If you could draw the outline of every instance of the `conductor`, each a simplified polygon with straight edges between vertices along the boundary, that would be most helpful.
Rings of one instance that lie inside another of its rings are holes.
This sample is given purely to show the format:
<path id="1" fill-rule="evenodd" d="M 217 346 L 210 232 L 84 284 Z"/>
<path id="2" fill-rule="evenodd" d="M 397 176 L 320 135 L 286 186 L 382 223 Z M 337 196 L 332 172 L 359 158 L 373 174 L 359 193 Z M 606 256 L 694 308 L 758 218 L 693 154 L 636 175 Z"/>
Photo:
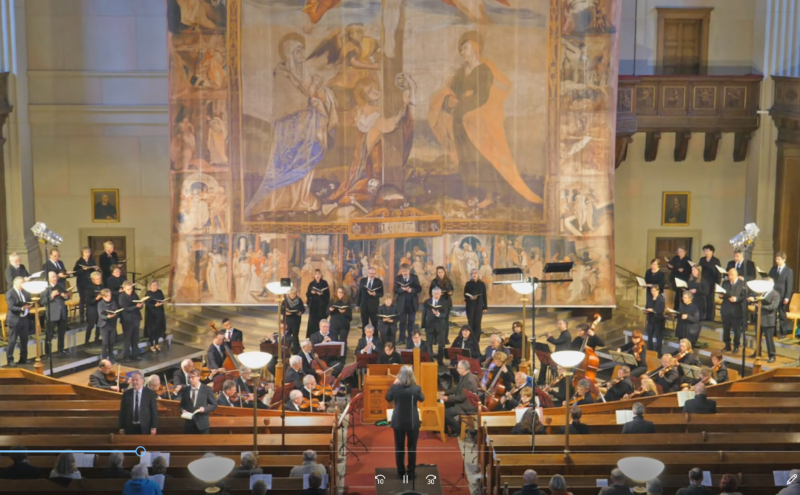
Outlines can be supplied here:
<path id="1" fill-rule="evenodd" d="M 394 402 L 394 410 L 391 423 L 394 431 L 396 464 L 398 476 L 402 477 L 407 474 L 410 479 L 414 479 L 414 472 L 416 464 L 416 447 L 421 424 L 417 404 L 425 399 L 420 387 L 416 383 L 412 368 L 404 365 L 399 372 L 394 383 L 388 391 L 385 398 L 387 402 Z M 404 467 L 405 445 L 407 438 L 408 462 L 408 468 Z"/>

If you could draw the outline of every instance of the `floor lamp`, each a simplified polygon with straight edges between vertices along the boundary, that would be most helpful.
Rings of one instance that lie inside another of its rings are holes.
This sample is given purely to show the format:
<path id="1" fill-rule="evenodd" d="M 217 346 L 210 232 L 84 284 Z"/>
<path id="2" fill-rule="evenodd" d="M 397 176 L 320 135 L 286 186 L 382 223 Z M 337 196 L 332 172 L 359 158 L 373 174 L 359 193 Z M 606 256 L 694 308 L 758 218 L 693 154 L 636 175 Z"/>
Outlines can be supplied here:
<path id="1" fill-rule="evenodd" d="M 761 327 L 762 305 L 763 298 L 765 294 L 772 290 L 774 286 L 774 282 L 770 280 L 752 280 L 747 282 L 747 287 L 759 296 L 755 299 L 757 303 L 756 336 L 755 360 L 753 364 L 753 374 L 759 373 L 761 370 Z"/>
<path id="2" fill-rule="evenodd" d="M 570 417 L 570 408 L 569 404 L 570 398 L 569 389 L 572 373 L 572 369 L 582 363 L 586 356 L 583 352 L 575 351 L 559 351 L 551 354 L 551 358 L 560 366 L 565 369 L 564 378 L 563 380 L 566 386 L 564 408 L 565 406 L 565 444 L 564 457 L 568 459 L 570 454 L 569 445 Z"/>
<path id="3" fill-rule="evenodd" d="M 35 322 L 35 337 L 36 357 L 34 367 L 34 372 L 37 374 L 44 375 L 44 367 L 41 361 L 40 354 L 40 336 L 41 326 L 38 313 L 40 299 L 39 295 L 47 289 L 48 282 L 36 280 L 38 281 L 31 281 L 23 282 L 22 286 L 23 290 L 30 294 L 34 305 L 33 318 Z"/>
<path id="4" fill-rule="evenodd" d="M 232 471 L 235 466 L 235 462 L 231 459 L 225 457 L 215 456 L 201 458 L 189 463 L 188 468 L 192 475 L 209 485 L 216 483 L 223 479 Z M 216 486 L 210 486 L 205 489 L 205 493 L 214 494 L 219 492 L 220 488 Z"/>
<path id="5" fill-rule="evenodd" d="M 665 467 L 664 463 L 658 460 L 646 457 L 628 457 L 619 460 L 617 464 L 618 467 L 626 477 L 638 483 L 646 483 L 658 477 L 663 471 Z M 634 493 L 644 494 L 648 492 L 645 487 L 638 486 L 633 488 Z"/>
<path id="6" fill-rule="evenodd" d="M 254 427 L 253 432 L 253 452 L 258 457 L 258 415 L 257 411 L 258 397 L 258 385 L 264 369 L 272 358 L 272 354 L 258 351 L 253 352 L 245 352 L 238 355 L 237 358 L 241 364 L 251 369 L 254 375 L 253 400 Z"/>
<path id="7" fill-rule="evenodd" d="M 526 296 L 530 295 L 532 299 L 535 299 L 534 293 L 537 289 L 539 284 L 535 282 L 518 282 L 512 284 L 513 290 L 522 296 L 521 300 L 522 304 L 522 332 L 525 336 L 526 314 L 526 304 L 528 300 Z M 528 372 L 532 377 L 534 374 L 533 351 L 535 339 L 535 312 L 532 315 L 532 336 L 530 339 L 522 338 L 523 345 L 522 352 L 523 356 L 523 360 L 527 360 L 528 364 Z M 528 347 L 526 347 L 526 339 L 528 342 Z M 535 301 L 531 304 L 535 305 Z"/>
<path id="8" fill-rule="evenodd" d="M 281 309 L 285 296 L 289 293 L 292 287 L 291 283 L 289 279 L 282 279 L 281 281 L 271 282 L 266 285 L 267 289 L 276 296 L 278 319 L 278 359 L 275 368 L 275 375 L 276 383 L 283 382 L 283 372 L 284 364 L 283 347 L 285 343 L 286 333 L 283 327 L 285 319 L 284 313 Z"/>

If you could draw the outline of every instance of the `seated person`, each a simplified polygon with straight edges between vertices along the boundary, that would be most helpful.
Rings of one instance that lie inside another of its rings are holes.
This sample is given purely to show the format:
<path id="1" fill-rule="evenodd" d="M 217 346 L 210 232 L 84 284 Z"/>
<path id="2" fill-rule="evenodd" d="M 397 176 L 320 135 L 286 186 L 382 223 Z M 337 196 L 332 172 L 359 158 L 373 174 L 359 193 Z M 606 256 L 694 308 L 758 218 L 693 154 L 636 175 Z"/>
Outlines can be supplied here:
<path id="1" fill-rule="evenodd" d="M 263 474 L 263 469 L 258 467 L 257 466 L 257 457 L 251 452 L 246 452 L 241 455 L 240 467 L 235 468 L 231 476 L 235 478 L 250 478 L 250 476 L 257 474 Z"/>
<path id="2" fill-rule="evenodd" d="M 306 375 L 303 379 L 303 385 L 300 391 L 303 395 L 303 398 L 312 401 L 317 398 L 313 395 L 314 391 L 317 387 L 317 383 L 316 378 L 312 375 Z M 320 402 L 319 406 L 316 409 L 321 412 L 324 412 L 326 408 L 325 405 Z"/>
<path id="3" fill-rule="evenodd" d="M 173 477 L 169 474 L 167 474 L 168 465 L 167 464 L 167 460 L 162 456 L 158 456 L 151 460 L 151 466 L 149 470 L 149 475 L 152 476 L 158 475 L 162 475 L 166 478 L 170 478 Z"/>
<path id="4" fill-rule="evenodd" d="M 9 456 L 13 464 L 7 469 L 0 471 L 0 479 L 10 479 L 14 480 L 23 479 L 37 479 L 41 478 L 38 468 L 30 465 L 27 456 L 28 455 L 24 452 L 27 448 L 18 446 L 13 448 L 14 451 Z"/>
<path id="5" fill-rule="evenodd" d="M 633 420 L 626 423 L 623 427 L 622 434 L 648 434 L 655 433 L 655 428 L 653 423 L 644 419 L 645 406 L 641 402 L 637 402 L 632 405 Z"/>
<path id="6" fill-rule="evenodd" d="M 231 407 L 242 407 L 242 402 L 241 398 L 237 393 L 237 385 L 235 380 L 226 380 L 223 384 L 222 392 L 219 394 L 216 401 L 217 405 Z"/>
<path id="7" fill-rule="evenodd" d="M 530 387 L 525 387 L 520 390 L 519 395 L 519 400 L 517 404 L 513 409 L 526 408 L 536 404 L 533 401 L 533 389 Z"/>
<path id="8" fill-rule="evenodd" d="M 655 376 L 655 383 L 660 386 L 665 394 L 679 390 L 680 384 L 678 371 L 673 356 L 665 353 L 661 356 L 662 367 L 660 368 Z"/>
<path id="9" fill-rule="evenodd" d="M 716 380 L 712 377 L 713 374 L 712 369 L 706 366 L 702 366 L 700 370 L 700 378 L 691 381 L 691 386 L 686 383 L 682 384 L 682 388 L 690 388 L 690 390 L 695 390 L 695 385 L 702 382 L 705 386 L 715 385 L 717 384 Z"/>
<path id="10" fill-rule="evenodd" d="M 379 354 L 381 347 L 381 341 L 375 334 L 375 329 L 371 324 L 367 324 L 364 328 L 364 337 L 359 339 L 356 349 L 356 354 Z"/>
<path id="11" fill-rule="evenodd" d="M 539 415 L 536 413 L 534 408 L 528 408 L 525 412 L 520 420 L 511 431 L 510 434 L 515 435 L 530 435 L 533 430 L 532 426 L 535 427 L 536 434 L 543 434 L 545 431 L 540 421 Z"/>
<path id="12" fill-rule="evenodd" d="M 395 352 L 395 348 L 393 342 L 386 342 L 384 345 L 384 351 L 380 356 L 378 362 L 380 364 L 402 364 L 402 362 L 399 353 Z"/>
<path id="13" fill-rule="evenodd" d="M 576 405 L 571 407 L 570 412 L 571 422 L 570 427 L 570 434 L 589 434 L 589 429 L 588 425 L 581 423 L 582 411 L 579 406 Z M 561 427 L 559 431 L 560 434 L 565 434 L 565 428 Z"/>
<path id="14" fill-rule="evenodd" d="M 122 452 L 114 452 L 108 455 L 108 468 L 101 469 L 97 476 L 100 478 L 115 478 L 130 479 L 131 475 L 130 471 L 123 469 L 124 455 Z"/>
<path id="15" fill-rule="evenodd" d="M 467 397 L 467 391 L 477 395 L 478 389 L 478 385 L 475 377 L 471 372 L 470 364 L 465 360 L 460 360 L 456 367 L 456 371 L 458 376 L 455 385 L 446 390 L 440 397 L 443 401 L 445 405 L 445 422 L 449 430 L 449 436 L 459 436 L 461 432 L 461 424 L 458 418 L 463 415 L 473 415 L 477 413 L 477 408 Z"/>
<path id="16" fill-rule="evenodd" d="M 499 384 L 503 384 L 508 389 L 513 389 L 514 380 L 514 376 L 505 364 L 509 358 L 504 352 L 496 352 L 492 357 L 492 362 L 484 374 L 480 382 L 479 388 L 482 390 L 481 394 L 485 396 L 486 391 Z"/>
<path id="17" fill-rule="evenodd" d="M 687 338 L 682 338 L 679 342 L 679 350 L 673 355 L 675 358 L 681 383 L 688 383 L 689 379 L 684 376 L 684 371 L 681 365 L 700 366 L 700 362 L 697 356 L 693 351 L 692 343 Z"/>
<path id="18" fill-rule="evenodd" d="M 318 473 L 314 472 L 309 475 L 308 480 L 308 484 L 309 488 L 304 490 L 299 493 L 299 495 L 325 495 L 325 490 L 321 489 L 322 481 L 322 476 Z"/>
<path id="19" fill-rule="evenodd" d="M 431 354 L 430 348 L 426 342 L 421 339 L 420 331 L 415 330 L 411 336 L 411 341 L 407 348 L 408 350 L 412 350 L 415 348 L 419 348 L 421 353 L 428 353 L 430 356 Z"/>
<path id="20" fill-rule="evenodd" d="M 60 479 L 65 480 L 78 479 L 82 479 L 80 471 L 76 468 L 76 462 L 74 456 L 71 452 L 61 452 L 58 456 L 55 462 L 54 467 L 51 471 L 49 477 L 51 479 Z"/>
<path id="21" fill-rule="evenodd" d="M 326 469 L 323 465 L 316 462 L 317 455 L 315 451 L 308 449 L 303 454 L 303 461 L 301 465 L 292 467 L 289 476 L 293 478 L 302 478 L 304 475 L 309 474 L 316 473 L 320 475 L 326 474 Z"/>
<path id="22" fill-rule="evenodd" d="M 124 484 L 122 495 L 163 495 L 163 494 L 158 484 L 153 481 L 148 479 L 148 467 L 144 464 L 138 464 L 132 468 L 131 479 Z"/>
<path id="23" fill-rule="evenodd" d="M 504 396 L 500 398 L 501 408 L 504 410 L 513 410 L 519 405 L 521 398 L 520 396 L 521 392 L 524 388 L 531 388 L 532 384 L 530 378 L 524 372 L 517 372 L 514 376 L 515 385 L 513 389 L 508 390 Z"/>
<path id="24" fill-rule="evenodd" d="M 119 392 L 120 388 L 117 384 L 116 380 L 112 382 L 107 379 L 107 376 L 114 372 L 114 371 L 111 361 L 107 359 L 101 359 L 99 363 L 99 368 L 90 374 L 89 385 L 90 387 L 104 390 Z"/>
<path id="25" fill-rule="evenodd" d="M 601 390 L 604 394 L 605 400 L 609 402 L 621 400 L 626 395 L 632 393 L 634 389 L 630 379 L 630 368 L 627 366 L 620 366 L 617 374 L 617 378 L 605 384 L 605 385 Z"/>
<path id="26" fill-rule="evenodd" d="M 726 363 L 724 362 L 722 353 L 719 351 L 715 351 L 711 357 L 712 365 L 712 369 L 715 373 L 715 379 L 717 383 L 726 383 L 729 379 L 728 372 Z"/>
<path id="27" fill-rule="evenodd" d="M 497 334 L 492 334 L 490 337 L 490 345 L 486 349 L 482 357 L 482 367 L 488 367 L 491 362 L 491 359 L 495 353 L 500 352 L 504 353 L 507 357 L 511 355 L 510 351 L 502 345 L 502 341 L 501 337 Z"/>
<path id="28" fill-rule="evenodd" d="M 579 351 L 583 348 L 588 347 L 594 349 L 596 349 L 605 345 L 605 343 L 603 339 L 596 335 L 590 324 L 586 323 L 581 323 L 576 328 L 576 336 L 570 347 L 571 350 Z"/>
<path id="29" fill-rule="evenodd" d="M 566 379 L 566 369 L 558 365 L 557 370 L 557 376 L 548 384 L 543 387 L 543 391 L 549 394 L 553 400 L 554 405 L 558 406 L 565 401 L 566 387 L 564 380 Z"/>
<path id="30" fill-rule="evenodd" d="M 713 495 L 714 492 L 702 485 L 703 479 L 703 473 L 702 469 L 695 467 L 690 470 L 688 474 L 689 480 L 689 486 L 685 488 L 682 488 L 676 492 L 676 495 Z"/>
<path id="31" fill-rule="evenodd" d="M 644 344 L 641 331 L 637 329 L 633 331 L 631 341 L 616 350 L 619 352 L 626 352 L 631 354 L 635 358 L 637 363 L 636 367 L 632 368 L 630 372 L 631 376 L 639 377 L 647 372 L 646 351 L 646 345 Z"/>
<path id="32" fill-rule="evenodd" d="M 306 412 L 309 410 L 302 408 L 302 404 L 304 400 L 303 392 L 295 389 L 289 393 L 289 398 L 286 402 L 284 407 L 286 411 L 301 412 Z"/>
<path id="33" fill-rule="evenodd" d="M 588 379 L 580 379 L 577 385 L 577 389 L 573 398 L 570 402 L 570 405 L 585 405 L 594 403 L 595 399 L 590 391 L 591 383 Z"/>
<path id="34" fill-rule="evenodd" d="M 459 334 L 454 341 L 451 348 L 456 349 L 463 349 L 469 351 L 469 358 L 480 359 L 480 352 L 478 344 L 475 340 L 471 338 L 471 328 L 467 325 L 463 325 Z M 455 365 L 457 361 L 453 360 L 451 362 L 451 366 Z"/>
<path id="35" fill-rule="evenodd" d="M 708 399 L 706 395 L 706 386 L 702 383 L 698 383 L 695 387 L 695 397 L 686 401 L 684 404 L 683 413 L 707 414 L 716 414 L 716 401 Z"/>
<path id="36" fill-rule="evenodd" d="M 649 397 L 658 395 L 657 388 L 655 383 L 650 376 L 646 374 L 641 376 L 640 381 L 640 387 L 633 392 L 624 396 L 623 399 L 627 400 L 632 398 Z"/>
<path id="37" fill-rule="evenodd" d="M 511 349 L 522 349 L 522 345 L 524 337 L 522 333 L 522 324 L 518 321 L 514 321 L 512 324 L 512 332 L 508 338 L 508 342 L 507 346 Z M 517 369 L 520 363 L 520 358 L 513 357 L 512 366 Z"/>

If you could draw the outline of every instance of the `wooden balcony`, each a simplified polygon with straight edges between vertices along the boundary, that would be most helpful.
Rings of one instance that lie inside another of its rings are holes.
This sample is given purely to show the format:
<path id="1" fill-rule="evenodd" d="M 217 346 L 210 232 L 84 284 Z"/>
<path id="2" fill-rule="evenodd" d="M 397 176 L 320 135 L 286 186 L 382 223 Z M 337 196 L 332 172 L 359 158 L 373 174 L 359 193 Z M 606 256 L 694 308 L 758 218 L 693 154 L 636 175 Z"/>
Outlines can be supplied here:
<path id="1" fill-rule="evenodd" d="M 653 76 L 620 76 L 618 90 L 616 157 L 617 168 L 626 159 L 627 147 L 636 132 L 646 133 L 645 161 L 655 161 L 658 151 L 658 145 L 663 132 L 672 132 L 676 134 L 674 154 L 674 161 L 684 161 L 692 133 L 705 133 L 704 160 L 710 162 L 716 159 L 719 142 L 723 133 L 735 133 L 735 141 L 733 155 L 734 161 L 739 162 L 746 158 L 752 133 L 759 128 L 758 104 L 760 97 L 760 86 L 763 75 L 718 76 L 657 75 Z"/>

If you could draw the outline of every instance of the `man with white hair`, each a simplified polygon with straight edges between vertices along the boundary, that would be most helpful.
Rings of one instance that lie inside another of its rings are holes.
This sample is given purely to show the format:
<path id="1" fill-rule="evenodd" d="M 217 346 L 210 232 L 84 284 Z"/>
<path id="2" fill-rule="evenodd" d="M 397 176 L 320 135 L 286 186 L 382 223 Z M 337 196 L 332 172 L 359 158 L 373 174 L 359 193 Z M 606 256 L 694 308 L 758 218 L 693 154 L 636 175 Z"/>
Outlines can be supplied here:
<path id="1" fill-rule="evenodd" d="M 316 462 L 317 453 L 313 450 L 306 450 L 303 454 L 303 463 L 298 466 L 294 466 L 290 472 L 290 478 L 303 478 L 306 474 L 310 474 L 315 472 L 321 475 L 326 474 L 326 471 L 324 466 Z"/>
<path id="2" fill-rule="evenodd" d="M 426 335 L 426 341 L 432 346 L 434 342 L 438 342 L 438 350 L 436 357 L 440 366 L 444 365 L 443 358 L 448 329 L 447 312 L 448 312 L 447 301 L 442 300 L 442 292 L 439 287 L 435 287 L 431 290 L 433 296 L 425 301 L 422 319 L 422 327 L 425 331 Z"/>
<path id="3" fill-rule="evenodd" d="M 131 472 L 123 468 L 124 456 L 123 452 L 114 452 L 108 455 L 108 468 L 101 469 L 99 473 L 98 472 L 100 478 L 112 478 L 131 479 Z"/>
<path id="4" fill-rule="evenodd" d="M 538 476 L 535 470 L 529 469 L 524 472 L 523 478 L 524 484 L 521 490 L 517 491 L 512 495 L 544 495 L 544 493 L 539 490 L 538 485 Z"/>
<path id="5" fill-rule="evenodd" d="M 148 478 L 148 468 L 146 464 L 138 464 L 131 470 L 131 480 L 127 481 L 123 488 L 123 495 L 163 495 L 163 493 L 159 487 L 158 484 Z"/>
<path id="6" fill-rule="evenodd" d="M 284 383 L 293 383 L 295 388 L 299 390 L 302 386 L 304 376 L 308 376 L 302 371 L 302 358 L 296 355 L 291 357 L 289 360 L 289 367 L 286 371 L 284 377 Z"/>
<path id="7" fill-rule="evenodd" d="M 450 431 L 448 435 L 452 437 L 460 436 L 461 426 L 460 422 L 456 419 L 462 415 L 472 415 L 477 413 L 477 408 L 468 401 L 466 391 L 476 394 L 478 393 L 478 385 L 477 380 L 471 372 L 470 364 L 466 360 L 462 360 L 457 363 L 456 371 L 459 376 L 456 384 L 445 392 L 442 398 L 445 404 L 445 421 Z"/>
<path id="8" fill-rule="evenodd" d="M 289 398 L 285 405 L 285 410 L 297 412 L 301 412 L 301 404 L 303 400 L 303 393 L 299 390 L 294 389 L 289 394 Z"/>
<path id="9" fill-rule="evenodd" d="M 155 392 L 145 387 L 142 373 L 137 370 L 130 373 L 130 386 L 123 394 L 120 405 L 119 418 L 119 426 L 120 434 L 146 434 L 155 435 L 157 430 L 158 414 L 157 398 Z"/>
<path id="10" fill-rule="evenodd" d="M 501 337 L 497 334 L 492 334 L 490 337 L 490 345 L 486 349 L 484 355 L 483 354 L 484 367 L 488 366 L 488 364 L 496 352 L 502 352 L 508 356 L 511 356 L 510 350 L 502 346 L 502 341 Z"/>
<path id="11" fill-rule="evenodd" d="M 175 387 L 175 393 L 178 394 L 190 383 L 189 379 L 189 375 L 194 369 L 194 362 L 190 359 L 184 359 L 181 363 L 180 369 L 176 370 L 173 375 L 173 384 Z"/>
<path id="12" fill-rule="evenodd" d="M 312 375 L 306 375 L 303 379 L 302 383 L 302 387 L 300 389 L 304 399 L 307 399 L 313 402 L 314 399 L 313 392 L 317 385 L 316 378 Z M 321 413 L 325 411 L 325 406 L 320 402 L 318 409 Z"/>
<path id="13" fill-rule="evenodd" d="M 303 374 L 314 374 L 313 364 L 312 366 L 313 358 L 312 352 L 313 350 L 313 345 L 309 339 L 305 339 L 300 342 L 300 351 L 297 355 L 301 357 L 302 361 Z"/>
<path id="14" fill-rule="evenodd" d="M 16 252 L 9 254 L 9 264 L 5 270 L 6 287 L 12 287 L 14 278 L 21 277 L 25 280 L 29 275 L 29 274 L 26 268 L 21 262 L 20 256 Z"/>
<path id="15" fill-rule="evenodd" d="M 8 366 L 12 367 L 15 366 L 14 357 L 14 353 L 17 342 L 19 339 L 20 351 L 19 361 L 15 364 L 25 364 L 27 360 L 28 336 L 31 325 L 34 324 L 33 317 L 30 311 L 32 307 L 32 297 L 22 289 L 23 277 L 14 277 L 12 286 L 5 295 L 8 308 L 6 323 L 8 333 L 7 358 Z"/>

